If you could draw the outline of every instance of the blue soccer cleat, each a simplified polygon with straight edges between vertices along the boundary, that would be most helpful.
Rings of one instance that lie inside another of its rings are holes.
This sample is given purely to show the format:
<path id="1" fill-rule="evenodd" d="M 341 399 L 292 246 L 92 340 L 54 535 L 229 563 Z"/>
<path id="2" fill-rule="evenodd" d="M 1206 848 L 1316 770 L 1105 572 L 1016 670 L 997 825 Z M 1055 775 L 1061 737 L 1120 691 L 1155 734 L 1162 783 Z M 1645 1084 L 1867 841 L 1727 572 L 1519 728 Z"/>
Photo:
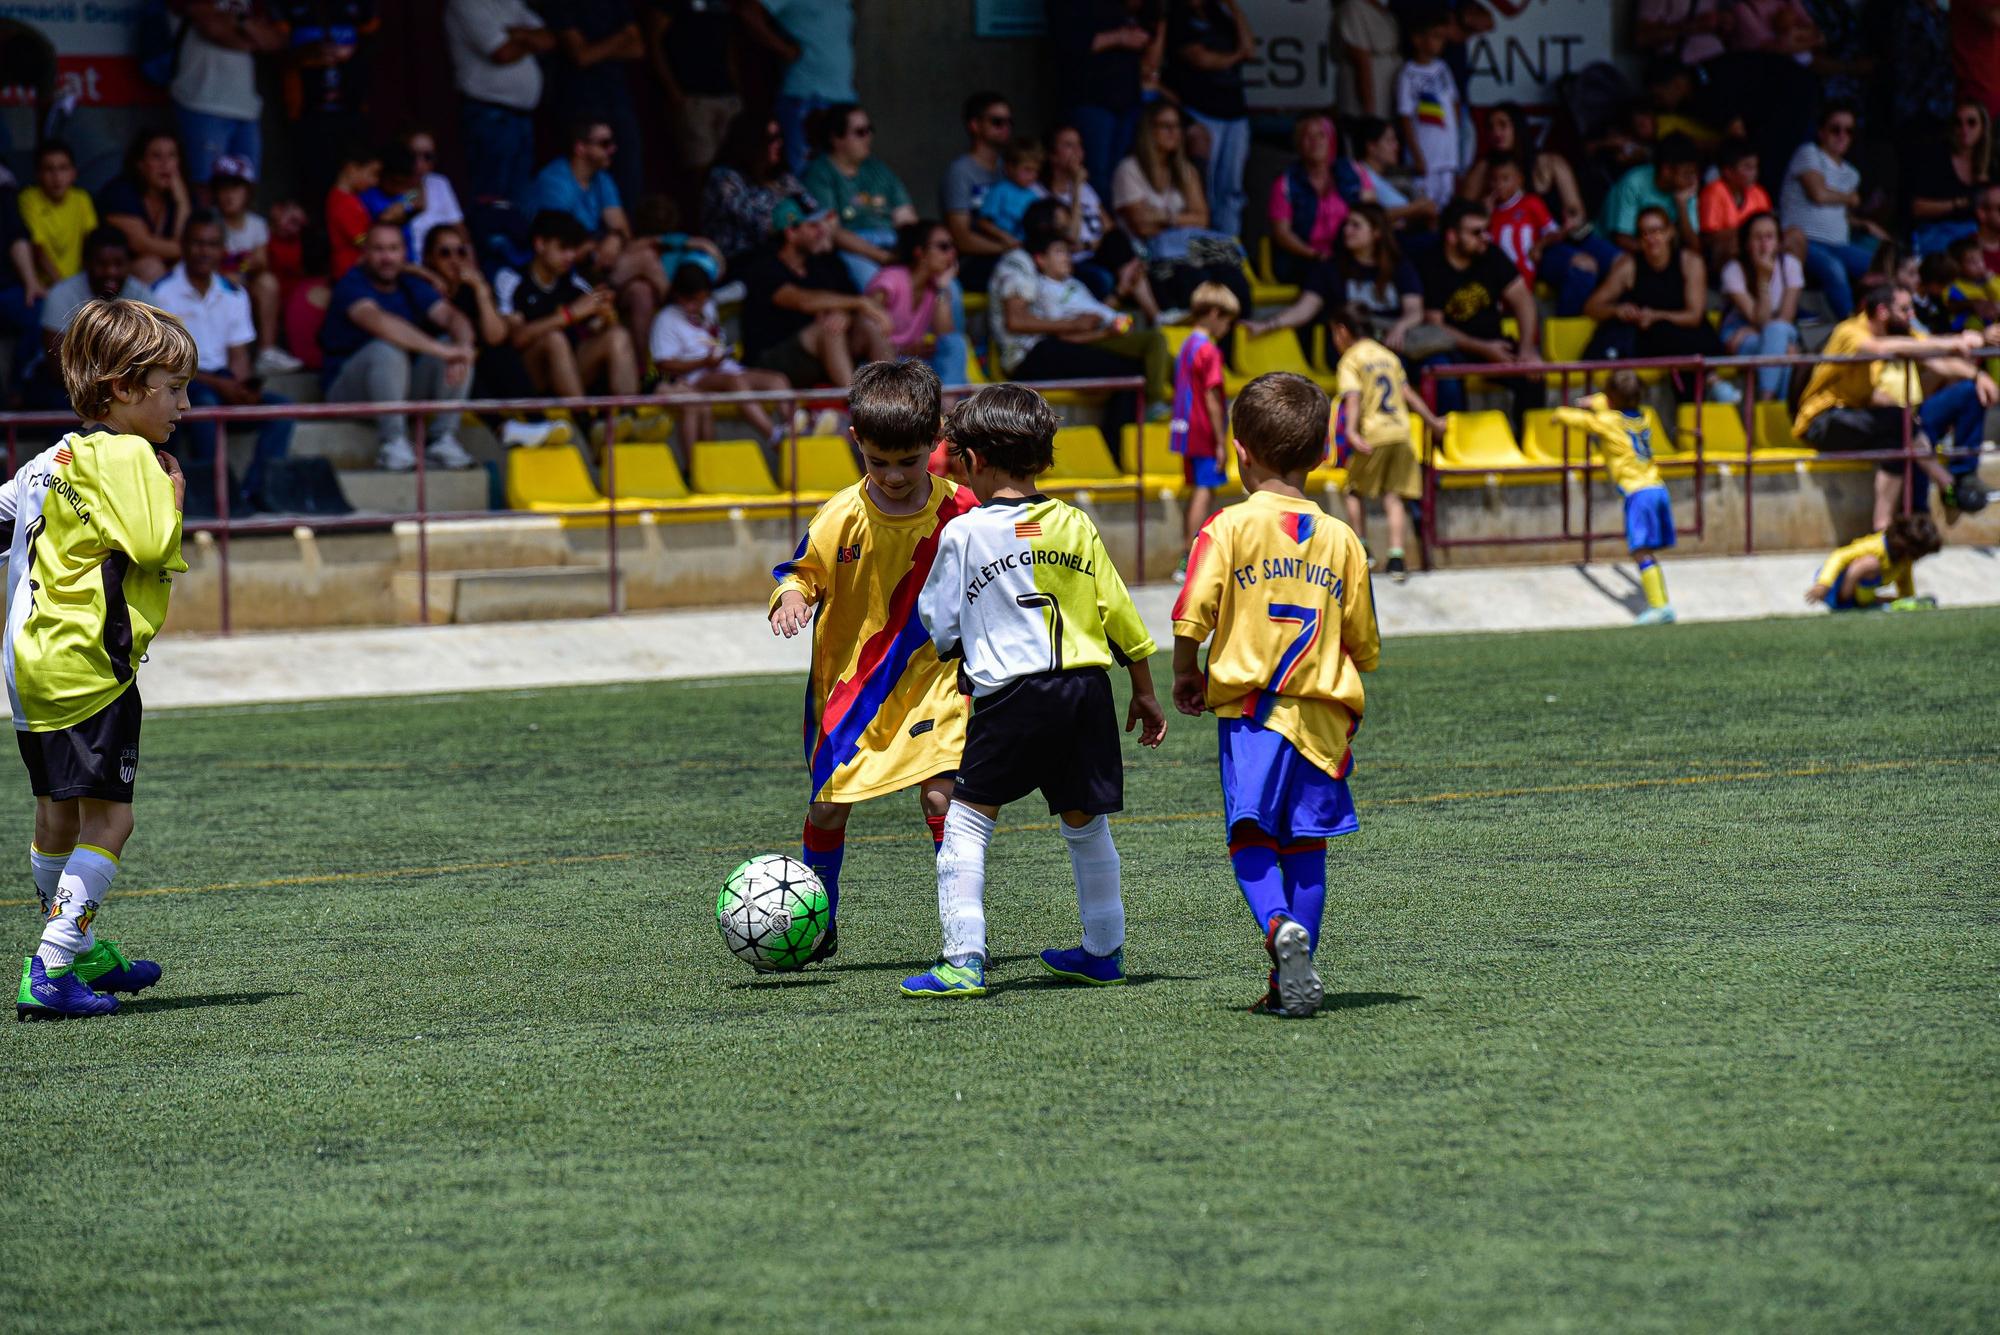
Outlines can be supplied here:
<path id="1" fill-rule="evenodd" d="M 90 1018 L 115 1013 L 118 1004 L 114 996 L 96 994 L 71 969 L 51 978 L 39 957 L 32 956 L 25 960 L 17 1002 L 17 1021 L 61 1020 L 71 1018 Z"/>
<path id="2" fill-rule="evenodd" d="M 1314 966 L 1310 951 L 1310 938 L 1304 927 L 1290 918 L 1274 915 L 1267 931 L 1266 942 L 1268 952 L 1275 966 L 1274 989 L 1280 1001 L 1280 1009 L 1272 1012 L 1289 1018 L 1306 1018 L 1316 1013 L 1324 997 L 1323 984 Z"/>
<path id="3" fill-rule="evenodd" d="M 126 956 L 115 942 L 101 940 L 88 951 L 78 955 L 73 966 L 75 974 L 95 992 L 106 994 L 121 992 L 135 994 L 157 983 L 162 975 L 161 966 L 149 960 L 133 960 Z"/>
<path id="4" fill-rule="evenodd" d="M 984 961 L 975 955 L 965 966 L 952 965 L 949 961 L 941 961 L 925 973 L 905 978 L 900 986 L 903 994 L 914 997 L 973 997 L 986 995 L 987 990 L 984 979 Z"/>
<path id="5" fill-rule="evenodd" d="M 1636 626 L 1648 626 L 1674 623 L 1677 618 L 1671 604 L 1658 607 L 1649 607 L 1636 616 L 1632 624 Z"/>
<path id="6" fill-rule="evenodd" d="M 1122 946 L 1105 956 L 1093 955 L 1079 947 L 1074 949 L 1051 949 L 1040 952 L 1041 961 L 1050 972 L 1064 979 L 1097 986 L 1123 985 L 1127 980 L 1122 963 Z"/>

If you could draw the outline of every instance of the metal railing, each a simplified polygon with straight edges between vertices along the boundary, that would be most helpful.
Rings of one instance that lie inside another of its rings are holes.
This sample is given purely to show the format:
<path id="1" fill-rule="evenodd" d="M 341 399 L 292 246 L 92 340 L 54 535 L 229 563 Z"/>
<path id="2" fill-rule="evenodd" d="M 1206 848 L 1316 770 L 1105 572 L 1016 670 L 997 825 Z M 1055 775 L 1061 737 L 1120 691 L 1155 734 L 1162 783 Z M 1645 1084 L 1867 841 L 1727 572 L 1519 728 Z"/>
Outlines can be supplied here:
<path id="1" fill-rule="evenodd" d="M 417 551 L 418 624 L 430 624 L 430 526 L 514 517 L 604 519 L 606 527 L 607 612 L 620 612 L 619 520 L 666 513 L 727 515 L 749 508 L 783 505 L 791 528 L 817 500 L 798 486 L 800 433 L 794 408 L 820 409 L 845 403 L 848 390 L 828 389 L 517 399 L 407 401 L 199 407 L 181 414 L 180 423 L 215 422 L 213 462 L 215 518 L 185 522 L 184 533 L 213 535 L 218 550 L 219 632 L 231 633 L 231 535 L 254 536 L 310 531 L 378 530 L 404 524 L 414 526 Z M 400 512 L 368 512 L 342 516 L 288 515 L 248 518 L 233 515 L 228 452 L 228 428 L 272 421 L 369 421 L 386 415 L 410 416 L 414 454 L 414 509 Z M 433 511 L 428 506 L 427 428 L 431 415 L 546 413 L 568 411 L 581 431 L 591 416 L 602 416 L 605 445 L 599 458 L 603 504 L 564 509 Z M 768 404 L 785 412 L 787 478 L 778 495 L 747 504 L 741 496 L 711 501 L 620 496 L 615 441 L 618 414 L 644 408 L 678 415 L 686 410 L 744 404 Z M 1143 376 L 1019 383 L 1043 393 L 1066 392 L 1105 394 L 1129 391 L 1137 394 L 1135 464 L 1143 464 L 1146 407 Z M 79 423 L 72 411 L 0 412 L 9 478 L 23 461 L 20 433 L 46 427 L 72 429 Z M 1124 478 L 1091 482 L 1092 494 L 1130 495 L 1133 504 L 1136 582 L 1144 582 L 1147 486 L 1143 471 Z M 982 386 L 964 383 L 944 388 L 945 407 Z"/>

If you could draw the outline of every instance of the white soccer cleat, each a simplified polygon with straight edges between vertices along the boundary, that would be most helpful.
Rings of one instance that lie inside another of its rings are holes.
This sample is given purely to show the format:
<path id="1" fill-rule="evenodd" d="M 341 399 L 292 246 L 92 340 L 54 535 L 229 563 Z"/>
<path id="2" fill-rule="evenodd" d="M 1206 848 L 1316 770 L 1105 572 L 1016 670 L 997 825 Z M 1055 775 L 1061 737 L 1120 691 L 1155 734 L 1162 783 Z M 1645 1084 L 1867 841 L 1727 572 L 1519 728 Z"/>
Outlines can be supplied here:
<path id="1" fill-rule="evenodd" d="M 1302 925 L 1289 919 L 1278 919 L 1267 934 L 1267 947 L 1276 967 L 1276 986 L 1284 1016 L 1291 1018 L 1304 1018 L 1316 1013 L 1324 997 L 1324 987 L 1312 961 L 1309 935 Z"/>

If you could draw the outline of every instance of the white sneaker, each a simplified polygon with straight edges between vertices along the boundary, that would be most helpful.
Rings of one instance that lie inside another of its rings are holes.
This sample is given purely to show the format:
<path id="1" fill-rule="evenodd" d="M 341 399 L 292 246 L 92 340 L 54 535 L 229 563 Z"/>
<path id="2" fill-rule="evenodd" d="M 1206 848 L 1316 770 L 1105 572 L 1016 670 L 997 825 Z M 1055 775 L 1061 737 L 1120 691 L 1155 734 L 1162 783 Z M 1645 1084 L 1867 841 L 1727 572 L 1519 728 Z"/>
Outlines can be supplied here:
<path id="1" fill-rule="evenodd" d="M 306 369 L 303 361 L 275 345 L 260 350 L 255 359 L 254 370 L 260 376 L 289 374 Z"/>
<path id="2" fill-rule="evenodd" d="M 837 436 L 845 433 L 841 414 L 834 409 L 821 409 L 813 420 L 811 434 L 820 437 Z"/>
<path id="3" fill-rule="evenodd" d="M 415 453 L 408 439 L 400 437 L 383 442 L 378 452 L 377 464 L 380 469 L 393 472 L 409 472 L 415 469 L 417 462 Z"/>
<path id="4" fill-rule="evenodd" d="M 509 447 L 526 447 L 539 446 L 547 443 L 556 426 L 554 421 L 545 419 L 538 422 L 529 422 L 511 418 L 503 424 L 500 438 L 503 444 Z"/>
<path id="5" fill-rule="evenodd" d="M 446 434 L 427 445 L 426 455 L 429 461 L 436 466 L 452 470 L 466 470 L 477 466 L 477 461 L 453 435 Z"/>

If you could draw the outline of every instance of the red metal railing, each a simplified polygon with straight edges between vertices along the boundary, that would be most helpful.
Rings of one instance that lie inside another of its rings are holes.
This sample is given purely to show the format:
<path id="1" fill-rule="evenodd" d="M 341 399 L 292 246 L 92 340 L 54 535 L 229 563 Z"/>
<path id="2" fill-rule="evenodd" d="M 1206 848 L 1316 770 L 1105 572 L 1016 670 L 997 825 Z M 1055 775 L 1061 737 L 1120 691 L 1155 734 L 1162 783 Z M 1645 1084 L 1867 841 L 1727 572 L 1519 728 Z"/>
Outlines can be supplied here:
<path id="1" fill-rule="evenodd" d="M 581 430 L 589 416 L 602 414 L 607 442 L 614 440 L 617 414 L 645 407 L 675 414 L 693 408 L 762 403 L 783 409 L 787 420 L 788 481 L 770 504 L 785 504 L 788 521 L 795 529 L 807 504 L 798 486 L 799 434 L 794 407 L 820 408 L 846 402 L 846 389 L 520 399 L 332 403 L 190 408 L 180 422 L 219 422 L 213 447 L 215 518 L 187 522 L 184 533 L 211 533 L 217 541 L 220 631 L 231 631 L 231 535 L 380 529 L 407 523 L 416 528 L 419 624 L 429 624 L 429 526 L 503 517 L 605 518 L 606 528 L 607 611 L 619 612 L 619 518 L 665 513 L 726 515 L 746 507 L 741 498 L 704 502 L 697 498 L 648 504 L 649 499 L 619 496 L 614 449 L 601 452 L 603 506 L 531 511 L 493 510 L 433 512 L 428 508 L 426 434 L 431 415 L 569 411 Z M 415 505 L 411 511 L 329 516 L 236 517 L 231 514 L 227 428 L 271 421 L 368 420 L 391 414 L 412 417 Z M 1137 393 L 1135 463 L 1142 463 L 1146 408 L 1143 377 L 1021 383 L 1040 392 L 1108 393 L 1130 391 Z M 1147 487 L 1142 473 L 1091 485 L 1091 493 L 1132 497 L 1137 584 L 1145 579 Z M 20 436 L 24 430 L 73 428 L 79 421 L 73 412 L 0 413 L 5 436 L 7 476 L 12 476 L 22 459 Z M 969 384 L 945 387 L 946 406 L 980 387 Z"/>

